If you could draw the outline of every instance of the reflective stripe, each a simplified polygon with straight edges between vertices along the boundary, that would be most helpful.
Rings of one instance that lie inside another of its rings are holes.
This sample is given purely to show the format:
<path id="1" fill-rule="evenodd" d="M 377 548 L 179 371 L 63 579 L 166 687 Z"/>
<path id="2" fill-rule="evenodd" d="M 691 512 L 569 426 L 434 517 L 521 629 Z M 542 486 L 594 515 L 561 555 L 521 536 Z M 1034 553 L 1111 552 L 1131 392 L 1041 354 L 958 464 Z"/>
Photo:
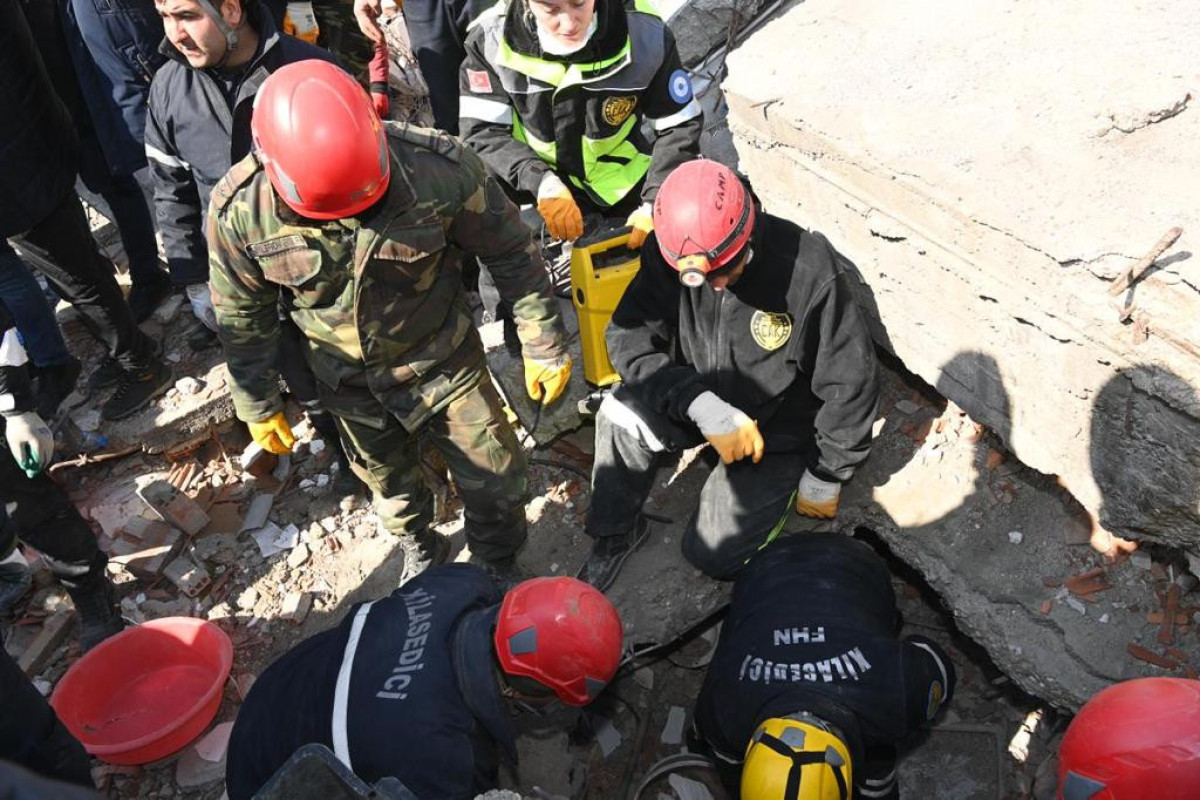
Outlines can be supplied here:
<path id="1" fill-rule="evenodd" d="M 336 684 L 332 716 L 332 742 L 335 755 L 349 769 L 353 771 L 348 744 L 347 717 L 349 687 L 354 660 L 360 637 L 368 614 L 374 602 L 367 602 L 356 613 L 345 649 Z"/>
<path id="2" fill-rule="evenodd" d="M 641 119 L 639 114 L 631 114 L 614 135 L 598 139 L 582 138 L 582 151 L 584 175 L 587 184 L 585 188 L 575 175 L 570 177 L 577 187 L 587 189 L 609 206 L 622 200 L 647 172 L 651 162 L 651 155 L 640 152 L 628 138 Z"/>
<path id="3" fill-rule="evenodd" d="M 927 645 L 921 642 L 911 641 L 910 643 L 919 648 L 926 651 L 931 655 L 937 666 L 941 675 L 943 687 L 946 694 L 949 694 L 951 688 L 948 684 L 948 677 L 946 669 L 941 660 L 934 650 Z"/>
<path id="4" fill-rule="evenodd" d="M 145 152 L 147 157 L 169 167 L 190 169 L 190 165 L 178 158 L 168 154 L 147 143 L 145 146 Z"/>
<path id="5" fill-rule="evenodd" d="M 671 128 L 695 118 L 702 114 L 702 109 L 694 98 L 679 111 L 671 115 L 653 120 L 653 126 L 656 131 L 663 131 Z"/>
<path id="6" fill-rule="evenodd" d="M 893 787 L 874 789 L 863 786 L 857 788 L 857 793 L 863 797 L 883 797 L 890 793 Z"/>
<path id="7" fill-rule="evenodd" d="M 896 773 L 894 768 L 889 774 L 882 778 L 864 778 L 864 785 L 877 788 L 889 786 L 896 781 Z"/>
<path id="8" fill-rule="evenodd" d="M 557 145 L 553 142 L 546 142 L 529 133 L 518 116 L 514 113 L 512 117 L 513 129 L 513 136 L 516 140 L 527 143 L 537 156 L 543 161 L 553 168 L 557 166 Z"/>
<path id="9" fill-rule="evenodd" d="M 511 125 L 512 121 L 512 106 L 502 102 L 478 97 L 471 95 L 460 95 L 460 118 L 471 118 L 491 123 Z"/>
<path id="10" fill-rule="evenodd" d="M 639 12 L 652 15 L 661 19 L 661 13 L 655 4 L 650 0 L 635 0 L 634 9 Z"/>

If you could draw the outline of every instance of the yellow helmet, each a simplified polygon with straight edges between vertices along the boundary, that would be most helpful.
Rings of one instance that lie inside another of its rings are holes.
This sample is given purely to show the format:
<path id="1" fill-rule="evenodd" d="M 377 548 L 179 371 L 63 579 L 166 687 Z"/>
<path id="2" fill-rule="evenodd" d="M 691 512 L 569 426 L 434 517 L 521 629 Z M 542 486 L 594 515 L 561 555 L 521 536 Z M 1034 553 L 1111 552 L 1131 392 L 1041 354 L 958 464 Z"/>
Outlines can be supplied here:
<path id="1" fill-rule="evenodd" d="M 769 718 L 758 726 L 747 748 L 741 779 L 741 800 L 848 800 L 851 794 L 852 780 L 851 758 L 847 746 L 838 733 L 824 722 L 808 714 L 797 714 L 784 717 Z"/>

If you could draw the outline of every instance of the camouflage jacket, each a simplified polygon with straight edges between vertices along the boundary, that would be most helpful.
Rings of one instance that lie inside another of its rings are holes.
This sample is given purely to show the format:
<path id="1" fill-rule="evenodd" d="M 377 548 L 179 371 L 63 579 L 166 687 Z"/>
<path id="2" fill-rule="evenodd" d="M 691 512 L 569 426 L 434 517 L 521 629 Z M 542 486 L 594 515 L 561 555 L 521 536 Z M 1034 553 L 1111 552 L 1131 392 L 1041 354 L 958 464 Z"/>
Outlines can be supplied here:
<path id="1" fill-rule="evenodd" d="M 551 360 L 565 351 L 565 337 L 557 303 L 551 295 L 542 260 L 515 208 L 475 154 L 447 134 L 385 122 L 391 149 L 391 180 L 385 197 L 359 216 L 326 222 L 300 217 L 279 199 L 253 153 L 233 166 L 213 191 L 208 220 L 211 286 L 221 338 L 233 384 L 233 399 L 239 419 L 260 422 L 283 408 L 278 386 L 279 302 L 308 339 L 307 359 L 320 385 L 322 402 L 334 413 L 381 429 L 389 412 L 413 431 L 484 376 L 482 345 L 465 302 L 460 260 L 463 251 L 479 258 L 493 276 L 502 297 L 512 302 L 526 357 Z"/>

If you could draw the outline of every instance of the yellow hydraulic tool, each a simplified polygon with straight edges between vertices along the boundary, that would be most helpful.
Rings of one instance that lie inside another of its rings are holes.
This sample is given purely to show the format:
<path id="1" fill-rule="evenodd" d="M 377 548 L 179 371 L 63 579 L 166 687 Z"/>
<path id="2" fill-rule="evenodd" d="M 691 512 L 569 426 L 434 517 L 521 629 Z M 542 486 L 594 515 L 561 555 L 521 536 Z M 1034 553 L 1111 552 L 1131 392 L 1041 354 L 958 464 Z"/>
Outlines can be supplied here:
<path id="1" fill-rule="evenodd" d="M 573 301 L 578 317 L 585 378 L 591 384 L 603 387 L 620 380 L 610 361 L 605 341 L 605 329 L 627 286 L 640 268 L 640 253 L 627 249 L 630 227 L 608 230 L 577 240 L 571 254 L 570 273 Z"/>

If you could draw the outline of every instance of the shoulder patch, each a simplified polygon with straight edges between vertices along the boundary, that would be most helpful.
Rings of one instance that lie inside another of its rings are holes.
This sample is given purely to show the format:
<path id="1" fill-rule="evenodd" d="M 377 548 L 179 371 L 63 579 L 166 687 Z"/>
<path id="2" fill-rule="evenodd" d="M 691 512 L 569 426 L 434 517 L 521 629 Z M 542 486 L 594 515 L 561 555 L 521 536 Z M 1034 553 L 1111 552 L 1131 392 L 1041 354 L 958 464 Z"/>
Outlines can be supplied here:
<path id="1" fill-rule="evenodd" d="M 402 123 L 388 121 L 384 123 L 389 139 L 397 139 L 413 146 L 432 151 L 456 163 L 460 161 L 462 156 L 462 144 L 458 139 L 442 131 L 434 129 L 414 126 Z"/>
<path id="2" fill-rule="evenodd" d="M 260 165 L 252 152 L 232 166 L 212 190 L 210 203 L 217 212 L 223 211 L 241 187 L 248 183 L 255 173 L 259 171 Z"/>

